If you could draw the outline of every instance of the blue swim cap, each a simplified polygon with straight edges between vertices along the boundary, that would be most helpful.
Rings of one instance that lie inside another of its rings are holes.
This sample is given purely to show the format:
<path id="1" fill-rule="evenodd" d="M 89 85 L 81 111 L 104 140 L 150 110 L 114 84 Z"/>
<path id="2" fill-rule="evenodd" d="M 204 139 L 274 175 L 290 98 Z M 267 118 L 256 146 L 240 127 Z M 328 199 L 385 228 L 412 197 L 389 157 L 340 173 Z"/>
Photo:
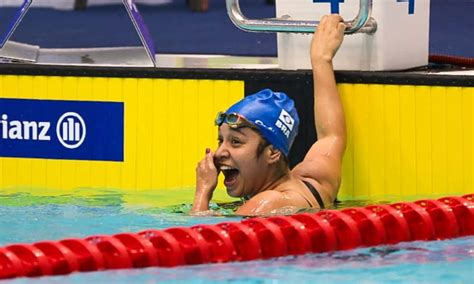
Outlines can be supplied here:
<path id="1" fill-rule="evenodd" d="M 237 113 L 243 116 L 250 122 L 256 126 L 264 138 L 277 149 L 287 156 L 297 134 L 298 133 L 299 119 L 293 100 L 284 93 L 280 92 L 274 92 L 269 89 L 264 89 L 257 93 L 248 96 L 231 106 L 226 112 L 228 114 L 233 113 Z"/>

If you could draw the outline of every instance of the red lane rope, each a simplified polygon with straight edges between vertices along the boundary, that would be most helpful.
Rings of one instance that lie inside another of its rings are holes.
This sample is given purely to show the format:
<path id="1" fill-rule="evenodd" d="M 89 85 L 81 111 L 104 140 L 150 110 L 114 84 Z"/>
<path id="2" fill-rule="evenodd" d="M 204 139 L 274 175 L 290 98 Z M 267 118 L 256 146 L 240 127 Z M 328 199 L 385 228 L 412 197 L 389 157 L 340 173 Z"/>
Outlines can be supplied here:
<path id="1" fill-rule="evenodd" d="M 324 252 L 395 243 L 406 241 L 443 239 L 474 235 L 474 194 L 470 193 L 461 197 L 446 197 L 435 200 L 421 200 L 414 202 L 402 202 L 389 205 L 373 205 L 362 208 L 351 208 L 340 210 L 324 210 L 314 214 L 305 213 L 288 216 L 277 216 L 265 218 L 256 217 L 233 223 L 229 222 L 212 225 L 199 225 L 188 228 L 184 227 L 169 228 L 164 230 L 147 230 L 137 233 L 123 233 L 110 236 L 102 235 L 91 236 L 83 239 L 68 239 L 57 241 L 44 241 L 31 244 L 16 244 L 0 247 L 0 279 L 20 277 L 24 276 L 31 277 L 66 274 L 82 271 L 95 271 L 107 269 L 138 268 L 154 266 L 169 267 L 196 264 L 255 260 L 290 255 L 298 255 L 313 252 Z"/>

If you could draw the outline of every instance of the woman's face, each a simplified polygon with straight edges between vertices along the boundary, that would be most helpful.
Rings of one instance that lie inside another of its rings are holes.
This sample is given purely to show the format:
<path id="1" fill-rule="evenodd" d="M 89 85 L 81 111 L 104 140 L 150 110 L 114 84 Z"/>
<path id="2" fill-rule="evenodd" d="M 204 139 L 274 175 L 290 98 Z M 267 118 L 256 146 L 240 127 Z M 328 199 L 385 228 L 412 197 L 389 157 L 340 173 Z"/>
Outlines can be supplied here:
<path id="1" fill-rule="evenodd" d="M 225 123 L 219 127 L 218 139 L 219 145 L 215 153 L 215 166 L 225 175 L 224 185 L 226 186 L 228 194 L 233 197 L 242 197 L 257 194 L 267 179 L 268 169 L 268 165 L 265 160 L 265 153 L 257 157 L 257 150 L 262 138 L 256 131 L 248 127 L 236 128 L 231 128 Z"/>

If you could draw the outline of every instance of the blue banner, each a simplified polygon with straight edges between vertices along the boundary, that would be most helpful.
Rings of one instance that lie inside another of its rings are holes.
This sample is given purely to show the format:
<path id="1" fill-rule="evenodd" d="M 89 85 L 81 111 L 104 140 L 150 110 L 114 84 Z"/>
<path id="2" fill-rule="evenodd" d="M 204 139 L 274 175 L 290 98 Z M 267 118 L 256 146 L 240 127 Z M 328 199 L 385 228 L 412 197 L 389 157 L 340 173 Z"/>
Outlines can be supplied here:
<path id="1" fill-rule="evenodd" d="M 33 158 L 83 160 L 118 161 L 123 161 L 124 153 L 124 104 L 120 102 L 65 101 L 53 100 L 7 99 L 0 99 L 0 157 L 10 157 Z"/>

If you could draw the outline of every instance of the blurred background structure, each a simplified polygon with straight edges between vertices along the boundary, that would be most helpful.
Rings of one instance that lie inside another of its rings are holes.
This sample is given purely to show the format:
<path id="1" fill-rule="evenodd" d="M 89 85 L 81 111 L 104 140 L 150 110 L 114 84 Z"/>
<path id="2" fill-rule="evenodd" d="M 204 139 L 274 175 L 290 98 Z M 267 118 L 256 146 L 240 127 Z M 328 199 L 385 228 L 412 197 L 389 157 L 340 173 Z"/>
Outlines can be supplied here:
<path id="1" fill-rule="evenodd" d="M 155 42 L 157 54 L 215 54 L 245 56 L 258 56 L 273 57 L 277 55 L 276 34 L 249 33 L 241 31 L 232 24 L 227 15 L 224 0 L 213 1 L 209 0 L 137 0 L 136 2 Z M 44 48 L 64 48 L 128 46 L 138 45 L 139 41 L 127 15 L 121 4 L 121 0 L 35 0 L 32 7 L 15 33 L 12 40 L 40 46 Z M 474 17 L 474 0 L 431 0 L 430 21 L 430 54 L 441 54 L 474 58 Z M 239 0 L 244 13 L 250 17 L 260 18 L 274 17 L 275 7 L 272 0 Z M 0 24 L 5 25 L 15 10 L 11 5 L 18 5 L 22 0 L 4 0 L 0 13 Z"/>

